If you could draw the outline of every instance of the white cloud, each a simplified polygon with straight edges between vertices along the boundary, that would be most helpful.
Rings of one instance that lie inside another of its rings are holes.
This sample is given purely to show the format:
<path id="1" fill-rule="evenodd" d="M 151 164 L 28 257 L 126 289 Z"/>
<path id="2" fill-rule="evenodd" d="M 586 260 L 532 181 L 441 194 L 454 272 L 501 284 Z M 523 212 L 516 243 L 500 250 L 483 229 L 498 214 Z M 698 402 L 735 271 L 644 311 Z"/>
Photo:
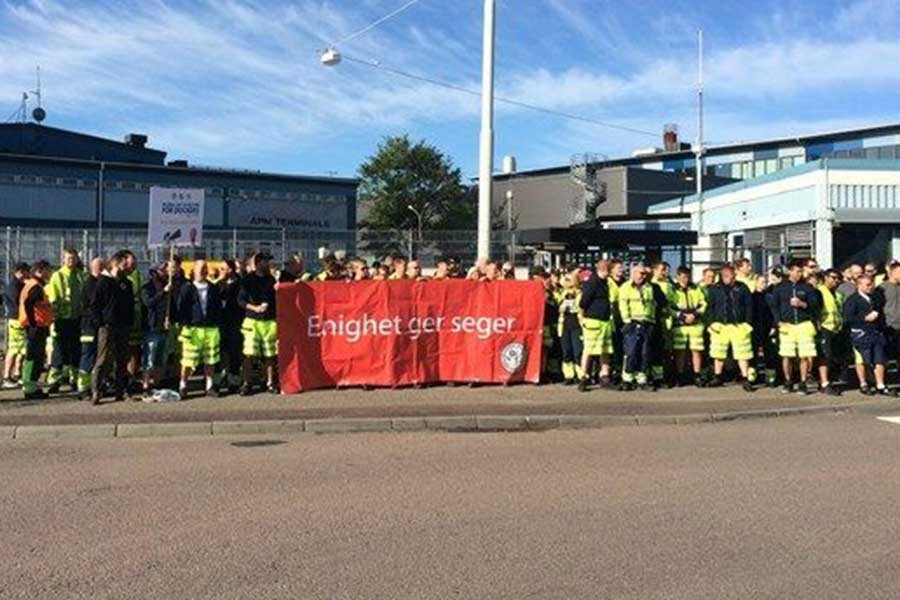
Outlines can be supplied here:
<path id="1" fill-rule="evenodd" d="M 50 123 L 91 123 L 95 133 L 118 137 L 127 131 L 146 130 L 153 144 L 181 157 L 217 164 L 256 153 L 315 148 L 323 136 L 357 135 L 364 131 L 401 131 L 414 126 L 458 121 L 470 127 L 478 119 L 478 99 L 346 61 L 333 70 L 320 66 L 315 50 L 385 13 L 384 1 L 329 3 L 323 0 L 299 0 L 292 4 L 260 4 L 258 0 L 209 0 L 180 5 L 154 0 L 142 3 L 68 3 L 61 0 L 28 0 L 0 5 L 1 98 L 13 102 L 34 80 L 34 64 L 41 64 Z M 691 25 L 679 14 L 674 25 L 661 19 L 647 22 L 647 31 L 634 36 L 613 12 L 598 21 L 594 1 L 547 0 L 530 11 L 548 16 L 546 22 L 505 43 L 515 47 L 515 62 L 498 69 L 498 95 L 656 132 L 665 121 L 693 122 L 695 58 L 689 44 L 666 49 L 646 41 L 663 26 L 688 31 Z M 721 48 L 711 34 L 706 68 L 711 112 L 733 115 L 717 124 L 725 140 L 753 137 L 748 126 L 772 98 L 816 98 L 834 92 L 888 90 L 900 82 L 900 43 L 892 36 L 875 34 L 900 18 L 900 3 L 889 0 L 863 0 L 840 11 L 828 24 L 837 35 L 819 40 L 796 35 Z M 352 56 L 377 57 L 390 66 L 454 82 L 470 89 L 479 89 L 480 45 L 478 3 L 423 3 L 405 16 L 350 42 L 344 50 Z M 527 140 L 538 157 L 543 146 L 563 156 L 579 150 L 629 149 L 648 141 L 630 134 L 572 123 L 563 127 L 520 109 L 501 105 L 497 108 L 509 131 Z M 567 40 L 573 30 L 588 42 L 551 58 L 530 48 L 529 35 L 542 49 Z M 756 131 L 792 124 L 783 119 L 757 120 Z M 798 119 L 794 131 L 810 130 Z M 609 12 L 616 4 L 604 1 L 603 10 Z"/>

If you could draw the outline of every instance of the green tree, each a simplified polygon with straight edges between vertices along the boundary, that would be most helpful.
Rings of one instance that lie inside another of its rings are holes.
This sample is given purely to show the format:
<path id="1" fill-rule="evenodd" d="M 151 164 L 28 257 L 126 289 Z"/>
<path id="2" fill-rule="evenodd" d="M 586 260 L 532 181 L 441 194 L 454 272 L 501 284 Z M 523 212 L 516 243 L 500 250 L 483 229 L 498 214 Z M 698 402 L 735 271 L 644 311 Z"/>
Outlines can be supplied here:
<path id="1" fill-rule="evenodd" d="M 453 230 L 475 230 L 478 209 L 470 200 L 470 192 L 463 183 L 461 171 L 453 165 L 452 161 L 435 147 L 423 141 L 412 143 L 407 135 L 386 138 L 378 147 L 376 153 L 359 167 L 360 182 L 359 195 L 362 217 L 360 221 L 363 241 L 369 251 L 401 251 L 406 249 L 402 241 L 408 238 L 411 231 L 416 236 L 419 224 L 417 215 L 410 206 L 421 214 L 423 238 L 428 239 L 432 233 Z"/>

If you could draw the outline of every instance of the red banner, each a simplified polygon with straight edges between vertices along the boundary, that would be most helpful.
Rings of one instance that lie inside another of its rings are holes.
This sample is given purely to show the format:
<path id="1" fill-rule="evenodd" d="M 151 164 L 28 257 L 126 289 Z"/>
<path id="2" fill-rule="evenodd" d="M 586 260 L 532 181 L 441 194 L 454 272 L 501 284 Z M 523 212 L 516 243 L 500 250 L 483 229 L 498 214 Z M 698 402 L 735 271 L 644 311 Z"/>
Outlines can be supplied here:
<path id="1" fill-rule="evenodd" d="M 397 386 L 436 382 L 538 383 L 540 371 L 544 302 L 544 290 L 541 282 L 521 281 L 482 282 L 450 280 L 446 281 L 419 281 L 312 282 L 280 285 L 277 292 L 280 383 L 285 394 L 323 387 L 370 385 L 375 386 Z"/>

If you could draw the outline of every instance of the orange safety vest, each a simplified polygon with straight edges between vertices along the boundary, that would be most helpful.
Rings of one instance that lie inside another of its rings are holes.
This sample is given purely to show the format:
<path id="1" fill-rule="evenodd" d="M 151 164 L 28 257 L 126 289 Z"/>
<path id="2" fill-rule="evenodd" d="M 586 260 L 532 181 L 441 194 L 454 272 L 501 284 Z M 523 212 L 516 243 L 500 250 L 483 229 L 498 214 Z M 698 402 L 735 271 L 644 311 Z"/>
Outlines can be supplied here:
<path id="1" fill-rule="evenodd" d="M 39 301 L 34 306 L 34 313 L 37 327 L 50 327 L 54 321 L 54 313 L 52 305 L 46 297 Z M 29 294 L 34 287 L 42 284 L 33 278 L 29 278 L 26 282 L 21 292 L 19 300 L 19 312 L 18 316 L 19 322 L 22 327 L 29 327 L 29 322 L 25 305 Z"/>

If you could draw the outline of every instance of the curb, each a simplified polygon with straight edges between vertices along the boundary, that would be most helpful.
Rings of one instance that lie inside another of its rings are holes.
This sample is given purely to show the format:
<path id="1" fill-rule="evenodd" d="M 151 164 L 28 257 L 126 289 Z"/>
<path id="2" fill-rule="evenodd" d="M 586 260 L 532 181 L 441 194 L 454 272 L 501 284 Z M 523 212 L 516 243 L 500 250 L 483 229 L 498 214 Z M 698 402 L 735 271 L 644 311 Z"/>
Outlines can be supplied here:
<path id="1" fill-rule="evenodd" d="M 597 429 L 626 426 L 681 425 L 722 423 L 740 420 L 865 411 L 881 405 L 883 400 L 836 405 L 816 405 L 806 407 L 676 415 L 635 415 L 631 416 L 573 415 L 483 415 L 431 417 L 368 418 L 194 422 L 82 425 L 28 425 L 0 427 L 0 440 L 35 440 L 180 437 L 307 433 L 316 434 L 337 434 L 371 432 L 514 432 L 518 431 L 535 432 L 559 429 Z"/>

